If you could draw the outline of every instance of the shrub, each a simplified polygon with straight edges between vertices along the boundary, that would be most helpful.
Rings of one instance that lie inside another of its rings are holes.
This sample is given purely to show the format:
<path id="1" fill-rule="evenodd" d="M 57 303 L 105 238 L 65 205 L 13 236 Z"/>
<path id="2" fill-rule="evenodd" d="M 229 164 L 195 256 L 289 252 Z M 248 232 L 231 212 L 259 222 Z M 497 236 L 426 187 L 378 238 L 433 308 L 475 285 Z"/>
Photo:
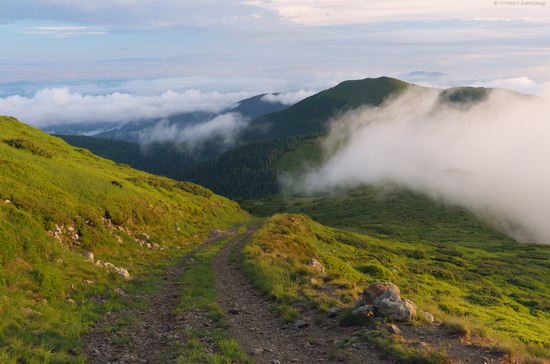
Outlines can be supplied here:
<path id="1" fill-rule="evenodd" d="M 33 142 L 29 140 L 23 139 L 8 139 L 3 142 L 14 148 L 28 151 L 35 155 L 47 158 L 52 158 L 52 153 L 44 149 Z"/>
<path id="2" fill-rule="evenodd" d="M 196 195 L 204 197 L 209 198 L 213 196 L 213 192 L 210 190 L 206 188 L 196 184 L 189 182 L 176 182 L 176 187 L 186 192 Z"/>

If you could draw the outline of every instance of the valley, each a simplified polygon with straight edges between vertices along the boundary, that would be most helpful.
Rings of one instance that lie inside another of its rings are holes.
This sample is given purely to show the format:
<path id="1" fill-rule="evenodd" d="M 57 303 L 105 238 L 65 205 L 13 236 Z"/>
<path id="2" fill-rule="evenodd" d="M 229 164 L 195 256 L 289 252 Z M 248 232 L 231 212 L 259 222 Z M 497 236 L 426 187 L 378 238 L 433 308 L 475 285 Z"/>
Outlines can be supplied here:
<path id="1" fill-rule="evenodd" d="M 327 139 L 337 118 L 356 109 L 369 111 L 410 92 L 437 92 L 388 77 L 344 82 L 287 107 L 271 108 L 256 103 L 263 95 L 248 100 L 246 112 L 251 116 L 233 144 L 216 149 L 217 139 L 208 140 L 191 154 L 174 143 L 137 144 L 134 136 L 117 140 L 75 135 L 50 136 L 11 117 L 0 118 L 0 239 L 2 246 L 0 253 L 0 361 L 8 363 L 139 363 L 314 363 L 318 362 L 375 363 L 546 363 L 550 358 L 550 246 L 517 241 L 490 219 L 467 208 L 395 183 L 364 183 L 325 190 L 306 191 L 295 181 L 324 164 L 347 143 L 345 138 L 327 148 Z M 367 316 L 356 312 L 364 290 L 374 282 L 392 282 L 415 306 L 417 313 L 405 321 L 386 316 L 373 307 Z M 481 88 L 458 88 L 441 91 L 434 106 L 462 110 L 481 105 L 493 90 Z"/>

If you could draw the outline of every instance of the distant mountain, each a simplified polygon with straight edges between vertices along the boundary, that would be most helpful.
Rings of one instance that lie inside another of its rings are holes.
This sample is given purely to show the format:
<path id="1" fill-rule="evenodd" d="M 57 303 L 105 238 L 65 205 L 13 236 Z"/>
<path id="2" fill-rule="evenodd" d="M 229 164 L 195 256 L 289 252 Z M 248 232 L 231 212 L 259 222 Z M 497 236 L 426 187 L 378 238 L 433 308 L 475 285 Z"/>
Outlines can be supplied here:
<path id="1" fill-rule="evenodd" d="M 363 106 L 378 106 L 388 98 L 413 87 L 418 88 L 422 87 L 393 78 L 381 77 L 349 81 L 345 81 L 336 86 L 318 93 L 282 110 L 258 116 L 242 131 L 238 142 L 233 149 L 225 151 L 214 141 L 205 143 L 202 148 L 191 155 L 179 149 L 173 144 L 152 144 L 145 153 L 137 144 L 124 144 L 91 138 L 61 136 L 69 143 L 92 150 L 96 154 L 151 172 L 182 180 L 189 180 L 207 187 L 220 194 L 239 199 L 259 198 L 280 191 L 278 176 L 281 170 L 293 169 L 317 158 L 320 152 L 317 139 L 326 133 L 330 120 L 341 113 Z M 465 87 L 448 89 L 441 92 L 440 102 L 457 104 L 479 102 L 485 99 L 491 89 Z M 266 112 L 271 105 L 263 101 L 263 94 L 242 101 L 229 111 L 238 110 L 250 116 L 255 112 Z"/>
<path id="2" fill-rule="evenodd" d="M 46 127 L 42 128 L 45 133 L 52 134 L 60 134 L 83 135 L 94 135 L 118 128 L 120 125 L 119 123 L 109 122 L 103 122 L 99 121 L 90 123 L 89 122 L 66 124 L 58 124 L 50 125 Z"/>
<path id="3" fill-rule="evenodd" d="M 261 94 L 256 96 L 246 99 L 240 101 L 233 106 L 223 111 L 222 113 L 231 112 L 238 112 L 246 118 L 252 119 L 257 117 L 271 113 L 280 111 L 290 106 L 279 102 L 275 102 L 267 101 L 265 97 L 269 94 Z M 274 93 L 273 95 L 278 95 L 278 93 Z"/>
<path id="4" fill-rule="evenodd" d="M 414 71 L 406 74 L 406 76 L 413 77 L 429 77 L 433 78 L 450 76 L 450 74 L 445 73 L 441 72 L 437 72 L 419 71 Z"/>
<path id="5" fill-rule="evenodd" d="M 198 112 L 183 113 L 175 114 L 165 118 L 155 118 L 151 119 L 134 121 L 126 123 L 121 126 L 93 135 L 96 137 L 106 139 L 113 139 L 137 143 L 141 143 L 142 135 L 146 134 L 156 126 L 158 122 L 165 121 L 167 126 L 175 124 L 182 126 L 199 123 L 213 119 L 218 114 L 214 113 L 204 112 L 196 111 Z M 70 133 L 62 133 L 66 135 Z"/>
<path id="6" fill-rule="evenodd" d="M 368 78 L 360 80 L 345 81 L 332 88 L 325 90 L 307 98 L 284 110 L 257 118 L 252 122 L 250 128 L 246 133 L 245 137 L 251 140 L 261 140 L 321 133 L 325 132 L 328 121 L 339 113 L 365 105 L 378 106 L 389 96 L 401 92 L 411 86 L 419 87 L 397 79 L 386 77 Z"/>
<path id="7" fill-rule="evenodd" d="M 124 123 L 112 122 L 106 122 L 59 124 L 51 125 L 42 129 L 47 133 L 58 135 L 80 135 L 93 136 L 98 138 L 120 140 L 135 143 L 141 143 L 143 136 L 149 132 L 160 122 L 166 123 L 166 126 L 177 125 L 183 127 L 209 121 L 220 115 L 228 113 L 240 113 L 244 119 L 250 120 L 263 115 L 283 110 L 289 106 L 280 102 L 267 101 L 265 97 L 269 94 L 261 94 L 240 101 L 229 107 L 219 112 L 208 112 L 200 111 L 174 114 L 164 118 L 155 118 L 132 121 Z M 279 95 L 276 92 L 272 95 Z"/>

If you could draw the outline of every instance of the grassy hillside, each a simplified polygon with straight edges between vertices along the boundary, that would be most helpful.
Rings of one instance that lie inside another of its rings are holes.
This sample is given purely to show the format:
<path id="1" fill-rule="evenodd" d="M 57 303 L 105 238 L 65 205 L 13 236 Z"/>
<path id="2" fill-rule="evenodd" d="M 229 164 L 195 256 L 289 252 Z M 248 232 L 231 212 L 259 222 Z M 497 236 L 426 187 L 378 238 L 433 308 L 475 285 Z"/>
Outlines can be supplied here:
<path id="1" fill-rule="evenodd" d="M 0 311 L 0 363 L 81 362 L 81 335 L 100 310 L 108 310 L 114 287 L 125 286 L 127 281 L 122 274 L 125 268 L 137 283 L 142 274 L 156 269 L 195 246 L 214 228 L 222 228 L 245 221 L 248 217 L 236 203 L 215 195 L 209 190 L 194 184 L 153 176 L 98 157 L 86 150 L 70 146 L 60 139 L 49 136 L 12 118 L 0 117 Z M 82 255 L 83 251 L 92 252 L 97 260 L 114 264 L 99 266 L 89 261 Z M 103 307 L 90 299 L 99 294 L 105 297 Z"/>
<path id="2" fill-rule="evenodd" d="M 505 346 L 498 349 L 521 353 L 542 359 L 550 359 L 550 276 L 549 272 L 550 246 L 518 244 L 503 239 L 499 244 L 490 240 L 487 246 L 482 234 L 476 237 L 476 244 L 445 244 L 431 239 L 413 242 L 402 239 L 359 234 L 320 225 L 304 215 L 283 215 L 271 217 L 244 248 L 244 268 L 258 286 L 273 297 L 284 315 L 292 317 L 293 309 L 296 305 L 311 304 L 322 310 L 335 306 L 351 307 L 361 290 L 373 281 L 391 281 L 400 287 L 404 297 L 412 299 L 420 309 L 433 313 L 437 319 L 459 328 L 463 334 L 474 333 L 479 336 L 493 338 L 495 346 Z M 325 269 L 324 274 L 311 265 L 312 258 L 321 263 Z M 472 225 L 473 232 L 479 229 Z"/>

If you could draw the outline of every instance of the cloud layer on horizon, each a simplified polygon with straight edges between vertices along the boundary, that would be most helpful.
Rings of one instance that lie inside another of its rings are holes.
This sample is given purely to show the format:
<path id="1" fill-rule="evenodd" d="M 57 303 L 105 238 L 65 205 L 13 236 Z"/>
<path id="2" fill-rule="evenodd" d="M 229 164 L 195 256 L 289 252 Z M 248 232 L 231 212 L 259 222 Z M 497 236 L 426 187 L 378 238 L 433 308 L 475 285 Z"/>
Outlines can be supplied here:
<path id="1" fill-rule="evenodd" d="M 120 123 L 145 119 L 165 117 L 179 113 L 198 111 L 218 112 L 240 100 L 252 95 L 246 92 L 232 92 L 228 93 L 212 92 L 206 93 L 196 90 L 190 90 L 182 92 L 166 91 L 161 94 L 148 96 L 138 96 L 117 92 L 105 95 L 86 95 L 70 91 L 68 87 L 39 90 L 33 97 L 10 96 L 5 98 L 0 98 L 0 112 L 5 115 L 13 116 L 31 125 L 42 128 L 50 125 L 83 123 L 90 122 L 99 123 L 103 122 Z"/>

